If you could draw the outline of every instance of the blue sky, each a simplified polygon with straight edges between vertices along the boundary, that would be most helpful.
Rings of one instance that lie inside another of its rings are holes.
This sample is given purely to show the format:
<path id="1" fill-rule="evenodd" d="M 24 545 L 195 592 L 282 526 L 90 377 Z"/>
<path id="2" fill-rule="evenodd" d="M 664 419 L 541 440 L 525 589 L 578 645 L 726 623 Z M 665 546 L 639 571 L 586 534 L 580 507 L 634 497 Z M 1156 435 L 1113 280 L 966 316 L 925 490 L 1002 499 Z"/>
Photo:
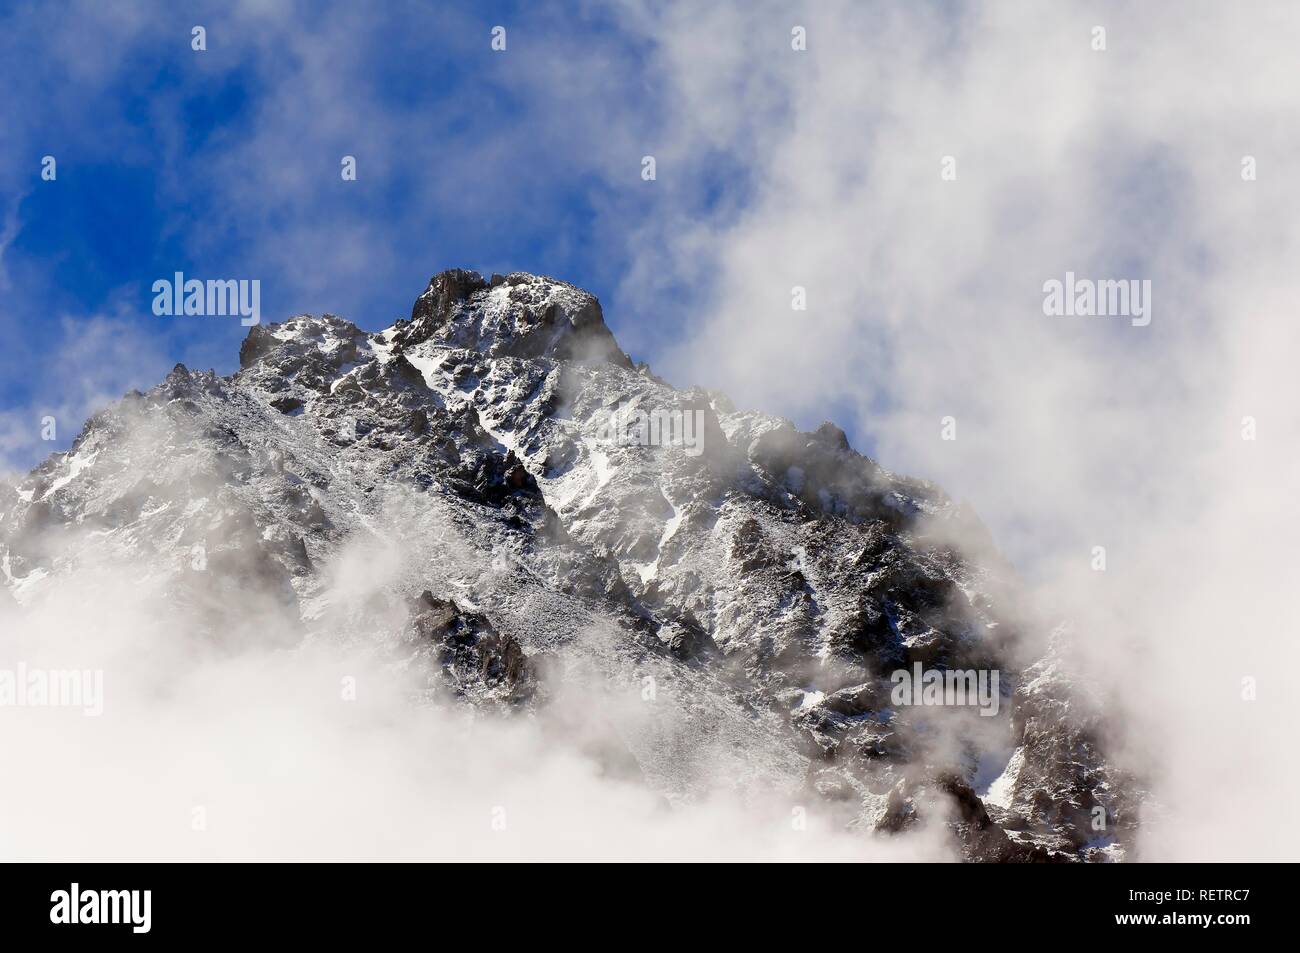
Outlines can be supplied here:
<path id="1" fill-rule="evenodd" d="M 685 307 L 666 308 L 664 299 L 687 292 L 669 279 L 659 301 L 617 294 L 637 249 L 628 242 L 671 190 L 681 202 L 708 212 L 745 187 L 744 172 L 721 153 L 677 189 L 647 187 L 638 174 L 672 108 L 646 74 L 647 38 L 625 29 L 598 6 L 489 3 L 344 5 L 292 4 L 74 4 L 54 22 L 44 4 L 5 3 L 0 11 L 0 81 L 6 90 L 5 145 L 0 157 L 0 411 L 10 415 L 0 435 L 9 463 L 29 467 L 49 451 L 32 422 L 46 409 L 59 415 L 64 447 L 93 404 L 154 383 L 174 362 L 230 373 L 246 330 L 229 318 L 156 318 L 150 311 L 152 281 L 173 275 L 261 280 L 263 321 L 328 310 L 375 330 L 406 314 L 432 273 L 452 266 L 552 274 L 596 292 L 623 344 L 643 359 L 684 318 Z M 356 156 L 357 179 L 344 182 L 339 167 L 344 155 Z M 43 182 L 40 163 L 47 154 L 57 161 L 57 179 Z M 491 29 L 506 26 L 506 51 L 491 50 Z M 206 51 L 190 48 L 195 24 L 206 28 Z"/>

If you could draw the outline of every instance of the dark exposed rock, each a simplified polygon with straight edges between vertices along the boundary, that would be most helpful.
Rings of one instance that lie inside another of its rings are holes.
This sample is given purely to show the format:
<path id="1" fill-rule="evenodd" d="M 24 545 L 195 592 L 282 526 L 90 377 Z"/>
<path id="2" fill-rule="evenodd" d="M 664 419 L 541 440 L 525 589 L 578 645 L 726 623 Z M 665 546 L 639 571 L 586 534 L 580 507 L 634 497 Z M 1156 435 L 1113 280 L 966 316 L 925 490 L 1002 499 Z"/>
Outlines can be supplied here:
<path id="1" fill-rule="evenodd" d="M 259 324 L 251 327 L 240 349 L 239 358 L 241 368 L 246 368 L 251 366 L 274 350 L 280 343 L 275 337 L 269 328 Z"/>
<path id="2" fill-rule="evenodd" d="M 718 655 L 718 648 L 704 628 L 692 614 L 688 612 L 667 624 L 660 633 L 661 640 L 667 636 L 666 644 L 673 656 L 684 661 L 704 659 Z"/>
<path id="3" fill-rule="evenodd" d="M 455 305 L 466 300 L 475 292 L 488 286 L 478 273 L 461 269 L 449 269 L 431 278 L 428 288 L 416 301 L 412 309 L 410 320 L 413 325 L 420 325 L 430 333 L 448 321 Z"/>
<path id="4" fill-rule="evenodd" d="M 518 640 L 498 632 L 484 614 L 462 611 L 454 601 L 439 599 L 426 589 L 411 605 L 410 629 L 416 638 L 434 645 L 439 651 L 439 660 L 449 685 L 456 694 L 474 699 L 489 699 L 514 704 L 527 702 L 534 696 L 537 686 L 535 674 Z"/>

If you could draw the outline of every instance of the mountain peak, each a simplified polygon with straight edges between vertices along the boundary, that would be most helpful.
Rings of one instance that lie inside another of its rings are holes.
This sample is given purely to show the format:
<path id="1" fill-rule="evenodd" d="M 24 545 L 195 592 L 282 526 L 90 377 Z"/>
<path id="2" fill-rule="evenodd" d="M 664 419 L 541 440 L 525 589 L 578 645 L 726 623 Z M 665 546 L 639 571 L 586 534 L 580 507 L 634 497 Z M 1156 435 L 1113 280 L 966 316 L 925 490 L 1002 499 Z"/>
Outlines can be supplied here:
<path id="1" fill-rule="evenodd" d="M 450 269 L 433 276 L 413 306 L 410 319 L 396 322 L 390 341 L 401 348 L 431 340 L 447 346 L 467 348 L 491 357 L 547 357 L 591 363 L 611 363 L 631 369 L 632 363 L 605 324 L 598 298 L 581 288 L 553 278 L 521 272 L 486 279 L 475 271 Z"/>

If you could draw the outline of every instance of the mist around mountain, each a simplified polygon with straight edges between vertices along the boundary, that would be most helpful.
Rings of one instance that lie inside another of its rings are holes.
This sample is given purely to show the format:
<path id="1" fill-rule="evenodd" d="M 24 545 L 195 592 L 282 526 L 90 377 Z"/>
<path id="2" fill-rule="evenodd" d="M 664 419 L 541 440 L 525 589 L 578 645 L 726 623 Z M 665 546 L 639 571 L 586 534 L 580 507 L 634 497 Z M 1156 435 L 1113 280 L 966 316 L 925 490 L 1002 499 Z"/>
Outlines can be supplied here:
<path id="1" fill-rule="evenodd" d="M 974 513 L 927 482 L 900 476 L 856 452 L 833 422 L 809 432 L 700 388 L 675 389 L 623 353 L 592 294 L 553 278 L 449 270 L 434 276 L 407 318 L 375 334 L 331 314 L 251 327 L 230 377 L 178 366 L 162 381 L 93 415 L 73 444 L 0 493 L 0 609 L 8 657 L 21 662 L 29 689 L 44 678 L 47 703 L 30 693 L 4 719 L 6 757 L 26 783 L 6 786 L 0 804 L 28 823 L 6 827 L 7 853 L 21 859 L 954 859 L 983 862 L 1117 861 L 1138 857 L 1146 781 L 1128 765 L 1104 696 L 1074 665 L 1066 626 L 1034 607 Z"/>

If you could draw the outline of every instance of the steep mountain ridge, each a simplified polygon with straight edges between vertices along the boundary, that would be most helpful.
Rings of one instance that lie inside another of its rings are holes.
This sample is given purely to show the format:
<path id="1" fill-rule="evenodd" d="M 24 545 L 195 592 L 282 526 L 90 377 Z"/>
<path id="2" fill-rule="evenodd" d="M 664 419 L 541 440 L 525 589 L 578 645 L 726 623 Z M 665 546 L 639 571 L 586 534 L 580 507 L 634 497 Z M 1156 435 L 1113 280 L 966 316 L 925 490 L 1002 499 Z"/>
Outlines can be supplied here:
<path id="1" fill-rule="evenodd" d="M 1120 860 L 1134 819 L 1123 778 L 1101 752 L 1102 727 L 1052 651 L 1041 659 L 1015 626 L 1016 583 L 988 544 L 959 550 L 951 539 L 988 540 L 974 516 L 930 484 L 897 476 L 857 453 L 831 423 L 804 434 L 782 419 L 738 409 L 714 391 L 673 388 L 628 358 L 609 331 L 595 296 L 562 281 L 520 273 L 499 277 L 452 269 L 433 277 L 408 318 L 377 334 L 330 315 L 253 327 L 240 350 L 240 371 L 226 378 L 177 366 L 161 384 L 94 416 L 67 453 L 53 455 L 0 502 L 0 577 L 18 605 L 33 606 L 56 578 L 88 561 L 110 559 L 139 572 L 142 596 L 227 645 L 326 638 L 373 642 L 399 658 L 428 665 L 437 692 L 516 717 L 581 704 L 612 729 L 592 744 L 592 757 L 679 802 L 689 802 L 703 774 L 786 791 L 792 804 L 815 802 L 848 828 L 899 833 L 918 823 L 943 823 L 971 861 Z M 1002 675 L 999 713 L 893 704 L 889 675 L 920 663 L 925 668 L 995 670 Z M 366 563 L 396 551 L 385 579 L 351 602 L 338 594 L 359 548 Z M 621 718 L 619 704 L 651 683 L 651 720 Z"/>

